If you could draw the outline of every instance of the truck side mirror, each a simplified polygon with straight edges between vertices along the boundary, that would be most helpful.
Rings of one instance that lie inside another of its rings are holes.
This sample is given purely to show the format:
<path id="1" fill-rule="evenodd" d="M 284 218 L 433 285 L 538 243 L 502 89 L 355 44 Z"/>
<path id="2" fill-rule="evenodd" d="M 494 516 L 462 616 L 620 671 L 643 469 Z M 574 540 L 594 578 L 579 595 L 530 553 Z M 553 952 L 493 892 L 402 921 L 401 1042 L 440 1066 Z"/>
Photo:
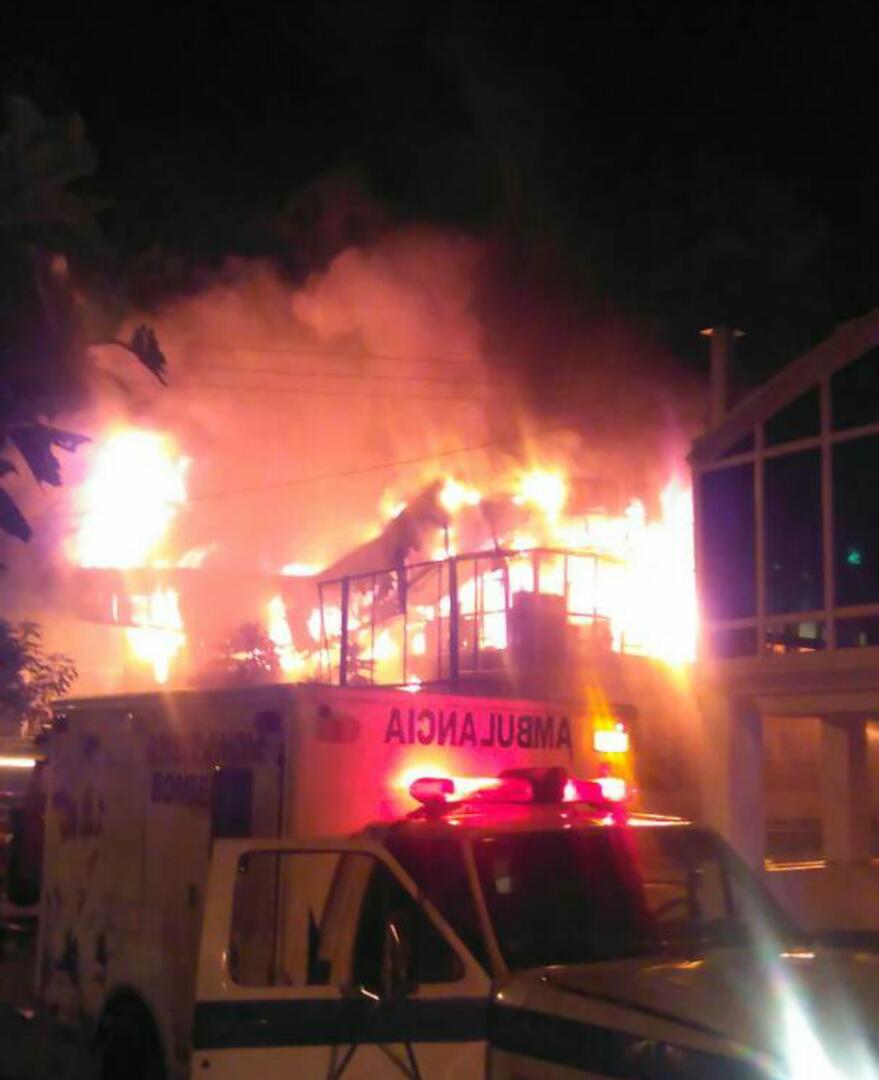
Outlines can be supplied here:
<path id="1" fill-rule="evenodd" d="M 384 997 L 390 1000 L 396 1000 L 408 996 L 414 988 L 410 980 L 411 960 L 411 936 L 405 912 L 399 911 L 392 914 L 386 924 L 382 955 L 382 992 Z"/>

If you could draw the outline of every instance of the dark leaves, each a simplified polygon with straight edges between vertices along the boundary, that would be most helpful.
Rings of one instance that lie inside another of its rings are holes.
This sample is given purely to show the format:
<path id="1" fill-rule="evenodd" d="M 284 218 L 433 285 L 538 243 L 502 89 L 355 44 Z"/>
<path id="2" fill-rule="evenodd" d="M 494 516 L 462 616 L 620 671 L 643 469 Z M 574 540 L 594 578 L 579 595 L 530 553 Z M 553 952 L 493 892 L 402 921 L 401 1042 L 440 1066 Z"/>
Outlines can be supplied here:
<path id="1" fill-rule="evenodd" d="M 32 535 L 32 531 L 13 499 L 0 487 L 0 529 L 25 542 L 29 541 Z"/>
<path id="2" fill-rule="evenodd" d="M 162 384 L 166 383 L 165 373 L 167 364 L 166 359 L 159 345 L 154 331 L 146 325 L 141 325 L 136 328 L 129 343 L 120 342 L 120 344 L 134 354 L 156 377 Z"/>
<path id="3" fill-rule="evenodd" d="M 8 96 L 3 103 L 7 128 L 0 138 L 0 226 L 67 227 L 97 250 L 104 250 L 105 243 L 95 216 L 97 208 L 90 200 L 68 190 L 68 182 L 93 174 L 98 160 L 86 138 L 83 120 L 77 115 L 59 119 L 46 119 L 28 99 Z"/>
<path id="4" fill-rule="evenodd" d="M 90 441 L 89 437 L 72 432 L 53 428 L 49 429 L 53 443 L 62 449 L 68 452 L 73 452 L 82 444 Z"/>
<path id="5" fill-rule="evenodd" d="M 35 422 L 29 425 L 13 428 L 9 433 L 10 438 L 21 454 L 37 481 L 56 486 L 61 485 L 60 463 L 52 451 L 52 447 L 57 446 L 69 452 L 73 451 L 84 442 L 89 441 L 86 437 Z"/>
<path id="6" fill-rule="evenodd" d="M 235 628 L 223 641 L 215 658 L 200 675 L 200 682 L 205 685 L 229 685 L 252 684 L 275 681 L 279 676 L 279 659 L 275 644 L 259 623 L 245 623 Z"/>
<path id="7" fill-rule="evenodd" d="M 43 649 L 41 628 L 38 624 L 27 622 L 13 624 L 0 618 L 0 717 L 29 722 L 35 726 L 46 724 L 51 718 L 52 702 L 68 692 L 77 675 L 73 661 L 63 654 L 46 654 Z"/>
<path id="8" fill-rule="evenodd" d="M 0 449 L 5 453 L 12 442 L 39 483 L 61 485 L 61 468 L 55 449 L 74 451 L 86 438 L 50 426 L 44 421 L 76 406 L 82 389 L 80 371 L 87 343 L 106 344 L 114 339 L 109 320 L 114 297 L 119 298 L 118 262 L 109 251 L 96 219 L 100 204 L 68 188 L 70 183 L 93 173 L 97 163 L 80 117 L 47 118 L 27 99 L 14 97 L 3 100 L 6 124 L 0 135 L 0 357 Z M 160 382 L 165 383 L 166 359 L 151 328 L 138 325 L 128 342 L 115 342 L 136 357 Z M 11 495 L 0 489 L 0 531 L 26 541 L 33 533 Z M 94 287 L 103 282 L 100 294 L 90 289 L 85 300 L 72 279 L 70 254 L 81 269 L 86 268 Z M 0 459 L 0 482 L 17 469 L 5 456 Z M 94 342 L 94 312 L 100 313 L 105 332 Z M 121 309 L 114 312 L 113 326 L 123 314 Z"/>

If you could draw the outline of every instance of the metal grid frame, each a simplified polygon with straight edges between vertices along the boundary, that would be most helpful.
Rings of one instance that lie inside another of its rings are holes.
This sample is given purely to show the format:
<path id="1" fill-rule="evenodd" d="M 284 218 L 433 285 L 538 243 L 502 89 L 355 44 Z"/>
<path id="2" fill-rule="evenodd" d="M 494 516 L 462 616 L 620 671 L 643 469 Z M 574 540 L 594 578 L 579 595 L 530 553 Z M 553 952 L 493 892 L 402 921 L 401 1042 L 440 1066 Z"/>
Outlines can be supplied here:
<path id="1" fill-rule="evenodd" d="M 496 673 L 509 648 L 511 615 L 514 596 L 521 592 L 540 594 L 541 574 L 549 560 L 562 560 L 561 586 L 564 605 L 567 625 L 590 627 L 599 641 L 598 630 L 609 638 L 609 617 L 598 610 L 598 575 L 600 565 L 612 560 L 598 552 L 536 546 L 523 551 L 507 549 L 475 552 L 319 582 L 321 621 L 321 677 L 333 685 L 412 685 L 415 675 L 409 643 L 413 620 L 410 599 L 415 590 L 428 584 L 432 575 L 436 577 L 436 588 L 431 600 L 436 612 L 430 624 L 436 627 L 434 647 L 423 655 L 433 655 L 432 677 L 419 679 L 421 685 L 457 684 L 461 676 Z M 385 576 L 395 577 L 402 625 L 401 681 L 376 683 L 375 654 L 378 580 Z M 352 590 L 370 581 L 373 595 L 369 632 L 369 651 L 373 661 L 365 661 L 352 651 L 350 627 Z M 571 559 L 592 562 L 592 605 L 587 611 L 572 606 Z M 486 609 L 484 575 L 492 570 L 502 572 L 503 606 Z M 503 615 L 505 621 L 506 645 L 502 650 L 486 646 L 485 619 Z M 530 562 L 530 588 L 514 589 L 509 571 L 514 560 Z M 341 616 L 338 637 L 328 631 L 326 613 L 332 597 L 337 597 Z M 461 611 L 461 592 L 473 581 L 473 606 Z"/>
<path id="2" fill-rule="evenodd" d="M 766 445 L 763 420 L 753 426 L 753 449 L 694 466 L 694 508 L 697 579 L 701 586 L 699 567 L 704 564 L 704 528 L 701 503 L 701 480 L 704 475 L 747 463 L 754 469 L 756 611 L 754 615 L 735 619 L 704 619 L 700 652 L 719 660 L 767 657 L 777 651 L 786 652 L 786 648 L 778 648 L 777 628 L 783 624 L 822 623 L 823 636 L 810 651 L 837 651 L 837 622 L 864 616 L 879 616 L 879 603 L 843 606 L 835 602 L 835 547 L 833 509 L 833 448 L 839 444 L 879 434 L 879 422 L 838 430 L 833 429 L 831 411 L 831 373 L 826 373 L 814 383 L 819 389 L 820 426 L 818 434 L 770 446 Z M 765 516 L 764 463 L 769 460 L 813 449 L 820 450 L 823 608 L 802 612 L 774 613 L 768 612 L 765 565 Z M 755 650 L 727 656 L 713 656 L 707 644 L 713 632 L 733 631 L 753 628 L 755 636 Z M 793 643 L 792 651 L 802 651 L 799 643 Z"/>

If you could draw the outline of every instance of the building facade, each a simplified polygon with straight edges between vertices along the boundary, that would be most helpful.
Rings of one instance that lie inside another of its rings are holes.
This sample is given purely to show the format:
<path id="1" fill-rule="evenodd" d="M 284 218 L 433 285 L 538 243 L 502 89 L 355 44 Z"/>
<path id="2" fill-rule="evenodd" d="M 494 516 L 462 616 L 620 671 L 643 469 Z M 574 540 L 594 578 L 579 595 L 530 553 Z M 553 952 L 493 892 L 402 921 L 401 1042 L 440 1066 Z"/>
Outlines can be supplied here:
<path id="1" fill-rule="evenodd" d="M 732 334 L 722 329 L 712 337 L 712 424 L 693 446 L 697 575 L 701 605 L 700 686 L 705 738 L 703 789 L 706 813 L 752 863 L 763 864 L 766 830 L 765 758 L 774 725 L 797 718 L 820 724 L 819 755 L 822 870 L 868 865 L 871 852 L 871 804 L 868 738 L 879 715 L 879 310 L 841 326 L 831 337 L 789 365 L 757 391 L 727 411 L 724 396 Z"/>

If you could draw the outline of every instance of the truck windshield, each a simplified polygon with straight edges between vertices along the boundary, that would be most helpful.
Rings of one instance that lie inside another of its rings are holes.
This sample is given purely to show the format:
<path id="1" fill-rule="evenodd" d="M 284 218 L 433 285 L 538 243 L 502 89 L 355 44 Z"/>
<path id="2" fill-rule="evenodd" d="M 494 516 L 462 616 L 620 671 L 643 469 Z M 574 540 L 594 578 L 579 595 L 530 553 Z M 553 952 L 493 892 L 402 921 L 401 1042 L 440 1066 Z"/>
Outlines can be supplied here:
<path id="1" fill-rule="evenodd" d="M 510 968 L 604 961 L 667 953 L 697 954 L 721 946 L 744 946 L 767 938 L 788 942 L 798 939 L 795 931 L 743 864 L 711 833 L 684 827 L 623 827 L 499 834 L 474 841 L 474 856 L 488 911 L 504 958 Z"/>

